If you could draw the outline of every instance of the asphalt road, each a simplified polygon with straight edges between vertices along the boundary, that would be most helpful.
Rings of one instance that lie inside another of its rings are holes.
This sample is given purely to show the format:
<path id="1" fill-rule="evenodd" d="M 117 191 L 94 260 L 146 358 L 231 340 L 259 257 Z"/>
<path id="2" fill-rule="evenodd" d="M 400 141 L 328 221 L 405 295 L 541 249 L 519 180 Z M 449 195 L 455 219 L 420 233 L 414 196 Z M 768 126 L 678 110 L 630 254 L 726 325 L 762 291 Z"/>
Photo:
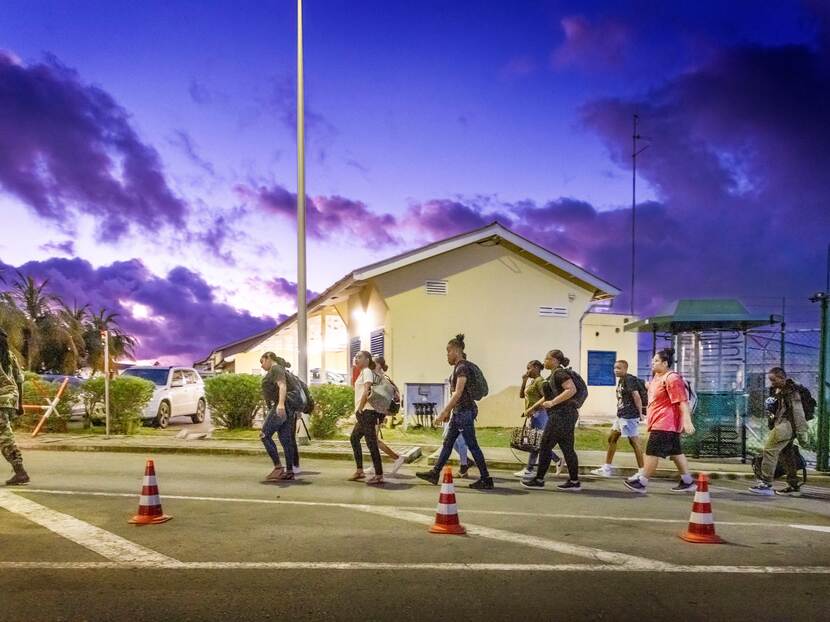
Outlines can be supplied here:
<path id="1" fill-rule="evenodd" d="M 760 499 L 745 493 L 746 482 L 717 482 L 711 491 L 717 529 L 728 545 L 692 545 L 676 537 L 688 521 L 693 495 L 670 493 L 668 482 L 657 482 L 644 498 L 625 492 L 620 480 L 585 480 L 583 493 L 525 490 L 507 473 L 497 473 L 497 490 L 476 493 L 457 481 L 458 508 L 468 536 L 443 536 L 428 534 L 440 490 L 415 479 L 409 466 L 383 490 L 345 481 L 352 469 L 341 461 L 310 461 L 299 481 L 282 485 L 261 484 L 268 467 L 265 458 L 164 455 L 155 459 L 164 510 L 175 519 L 163 525 L 137 528 L 126 523 L 137 508 L 145 458 L 128 454 L 30 452 L 26 457 L 34 481 L 25 489 L 0 489 L 0 620 L 246 620 L 250 619 L 333 620 L 615 620 L 672 619 L 827 620 L 830 613 L 830 487 L 812 482 L 805 497 Z"/>

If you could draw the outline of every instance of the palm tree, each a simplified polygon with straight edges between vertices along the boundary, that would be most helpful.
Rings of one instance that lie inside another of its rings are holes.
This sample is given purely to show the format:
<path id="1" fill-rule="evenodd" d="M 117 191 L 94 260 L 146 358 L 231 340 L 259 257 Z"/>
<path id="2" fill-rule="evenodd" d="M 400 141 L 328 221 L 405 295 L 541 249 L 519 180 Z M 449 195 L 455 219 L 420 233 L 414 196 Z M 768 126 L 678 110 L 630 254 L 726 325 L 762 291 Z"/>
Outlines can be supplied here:
<path id="1" fill-rule="evenodd" d="M 89 314 L 89 320 L 86 324 L 87 328 L 84 334 L 84 339 L 88 355 L 88 363 L 94 371 L 103 371 L 104 355 L 100 332 L 108 329 L 110 338 L 109 344 L 110 368 L 114 369 L 114 364 L 117 360 L 126 356 L 134 357 L 134 350 L 137 343 L 136 339 L 122 330 L 118 322 L 119 314 L 110 312 L 102 307 L 97 313 Z"/>
<path id="2" fill-rule="evenodd" d="M 88 304 L 80 306 L 74 300 L 71 307 L 64 302 L 60 301 L 60 308 L 58 312 L 62 322 L 73 342 L 80 359 L 86 358 L 87 354 L 87 350 L 85 342 L 85 333 L 87 325 L 87 321 L 90 315 Z"/>

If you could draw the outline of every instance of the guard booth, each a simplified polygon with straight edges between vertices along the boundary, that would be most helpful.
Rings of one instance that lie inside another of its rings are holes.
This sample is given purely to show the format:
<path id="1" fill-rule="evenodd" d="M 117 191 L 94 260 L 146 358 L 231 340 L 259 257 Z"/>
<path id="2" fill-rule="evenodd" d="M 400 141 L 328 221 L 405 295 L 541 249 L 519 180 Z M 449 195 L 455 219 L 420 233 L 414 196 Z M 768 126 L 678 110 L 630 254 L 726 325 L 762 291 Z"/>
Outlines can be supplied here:
<path id="1" fill-rule="evenodd" d="M 744 462 L 747 456 L 747 434 L 751 429 L 749 419 L 761 419 L 764 412 L 750 413 L 750 404 L 763 404 L 764 378 L 747 377 L 748 338 L 752 330 L 777 324 L 783 320 L 780 316 L 751 314 L 738 299 L 684 299 L 672 303 L 662 314 L 628 324 L 624 330 L 651 334 L 651 356 L 658 350 L 658 342 L 671 343 L 676 352 L 675 370 L 681 373 L 697 393 L 698 401 L 693 417 L 696 432 L 692 437 L 683 436 L 683 451 L 692 457 L 741 457 Z"/>

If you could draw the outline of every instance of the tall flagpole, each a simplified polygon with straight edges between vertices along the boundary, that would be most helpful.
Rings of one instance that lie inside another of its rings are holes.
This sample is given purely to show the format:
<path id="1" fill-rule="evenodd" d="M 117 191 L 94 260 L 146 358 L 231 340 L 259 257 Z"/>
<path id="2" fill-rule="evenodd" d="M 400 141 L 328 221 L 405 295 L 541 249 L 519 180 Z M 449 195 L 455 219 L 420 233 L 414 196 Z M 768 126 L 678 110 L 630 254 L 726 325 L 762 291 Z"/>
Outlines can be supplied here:
<path id="1" fill-rule="evenodd" d="M 305 169 L 304 112 L 303 32 L 303 0 L 297 0 L 297 161 L 298 180 L 297 195 L 297 222 L 298 240 L 297 247 L 298 251 L 297 266 L 298 273 L 297 280 L 297 315 L 298 337 L 298 375 L 303 381 L 308 382 L 307 369 L 307 297 L 306 274 L 306 212 Z"/>

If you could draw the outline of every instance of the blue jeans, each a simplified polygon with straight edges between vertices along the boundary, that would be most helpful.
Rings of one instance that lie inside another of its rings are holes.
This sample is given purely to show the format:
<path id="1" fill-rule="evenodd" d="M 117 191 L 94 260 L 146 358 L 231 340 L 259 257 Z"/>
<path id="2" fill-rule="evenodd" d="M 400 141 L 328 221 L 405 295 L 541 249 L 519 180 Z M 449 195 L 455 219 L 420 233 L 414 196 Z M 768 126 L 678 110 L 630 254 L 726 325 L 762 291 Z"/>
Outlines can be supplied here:
<path id="1" fill-rule="evenodd" d="M 474 424 L 476 410 L 462 410 L 454 412 L 451 417 L 438 460 L 432 469 L 439 473 L 448 460 L 459 436 L 463 438 L 474 460 L 482 478 L 488 478 L 489 474 L 483 453 L 477 442 Z"/>
<path id="2" fill-rule="evenodd" d="M 546 427 L 548 420 L 548 414 L 546 410 L 541 408 L 533 413 L 529 420 L 530 429 L 543 429 Z M 529 457 L 527 467 L 530 471 L 537 466 L 539 455 L 539 451 L 529 452 Z M 551 450 L 551 458 L 554 463 L 561 461 L 556 453 Z"/>
<path id="3" fill-rule="evenodd" d="M 459 463 L 465 467 L 468 463 L 468 448 L 463 436 L 459 435 L 454 444 L 454 448 L 459 456 Z M 444 424 L 443 433 L 443 438 L 446 438 L 451 424 L 448 422 Z"/>
<path id="4" fill-rule="evenodd" d="M 294 413 L 288 412 L 286 418 L 281 422 L 277 421 L 276 412 L 267 415 L 262 427 L 260 438 L 265 448 L 275 467 L 280 466 L 280 456 L 276 445 L 272 436 L 276 433 L 283 448 L 286 458 L 285 463 L 287 471 L 292 471 L 294 464 L 293 430 L 295 423 L 295 418 Z"/>

